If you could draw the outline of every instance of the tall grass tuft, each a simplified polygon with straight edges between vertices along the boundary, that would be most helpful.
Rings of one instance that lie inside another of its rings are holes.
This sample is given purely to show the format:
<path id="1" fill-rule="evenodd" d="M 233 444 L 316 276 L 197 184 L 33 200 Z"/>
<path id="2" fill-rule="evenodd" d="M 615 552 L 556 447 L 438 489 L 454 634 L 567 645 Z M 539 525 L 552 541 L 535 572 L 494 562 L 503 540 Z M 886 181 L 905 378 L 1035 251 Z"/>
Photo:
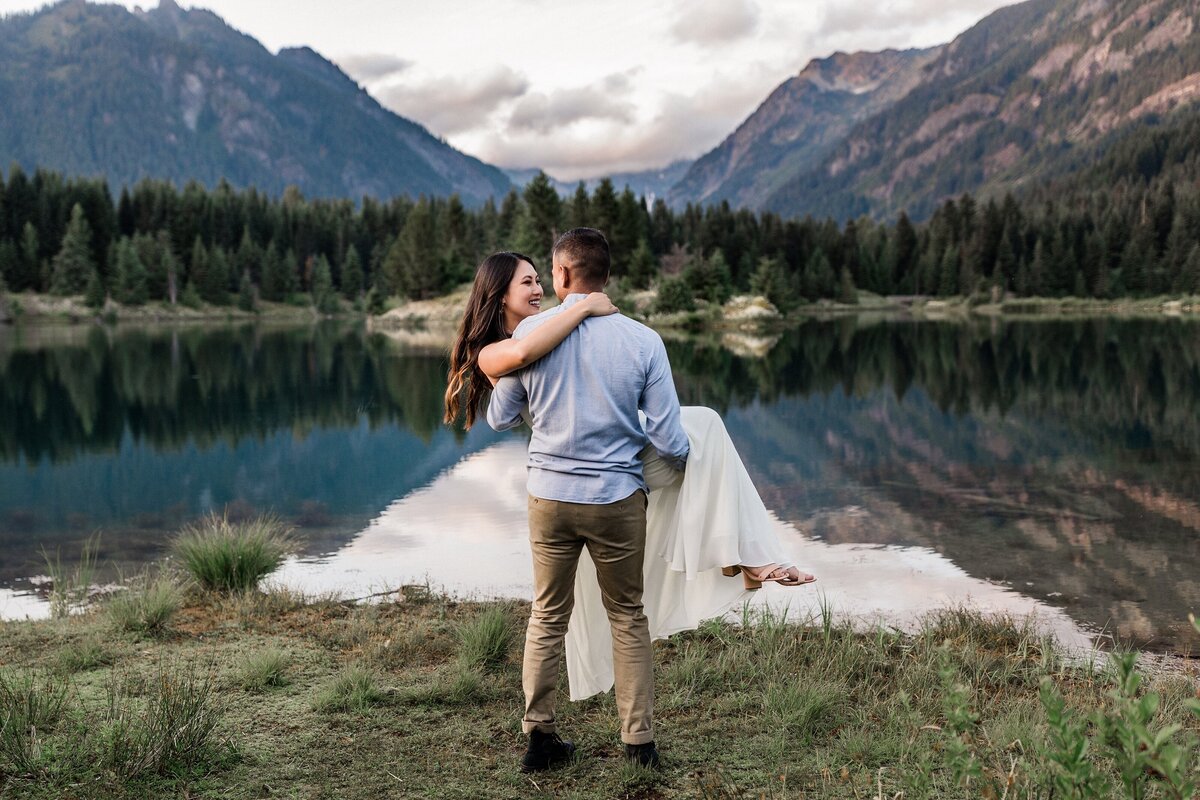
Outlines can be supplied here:
<path id="1" fill-rule="evenodd" d="M 42 758 L 42 737 L 58 720 L 62 713 L 68 687 L 65 681 L 49 676 L 39 679 L 29 673 L 8 677 L 0 673 L 0 778 L 7 772 L 32 773 L 38 769 Z"/>
<path id="2" fill-rule="evenodd" d="M 56 619 L 66 618 L 75 610 L 82 607 L 89 598 L 96 568 L 99 545 L 98 535 L 88 538 L 82 547 L 79 561 L 72 568 L 63 564 L 60 551 L 56 550 L 53 556 L 43 550 L 42 554 L 51 583 L 51 587 L 49 596 L 51 616 Z"/>
<path id="3" fill-rule="evenodd" d="M 169 576 L 161 574 L 155 577 L 143 576 L 125 590 L 114 595 L 105 606 L 108 616 L 117 629 L 127 632 L 161 635 L 169 629 L 171 621 L 183 603 L 183 590 Z"/>
<path id="4" fill-rule="evenodd" d="M 457 630 L 459 662 L 465 667 L 497 668 L 505 662 L 517 638 L 517 630 L 508 609 L 501 607 L 489 609 L 475 619 L 464 623 Z"/>
<path id="5" fill-rule="evenodd" d="M 173 544 L 173 552 L 190 575 L 203 587 L 212 591 L 244 591 L 256 588 L 260 579 L 275 570 L 294 546 L 287 527 L 275 517 L 263 516 L 241 523 L 232 523 L 225 517 L 212 514 L 198 523 L 184 528 Z"/>
<path id="6" fill-rule="evenodd" d="M 286 672 L 291 663 L 291 656 L 285 651 L 276 647 L 269 647 L 248 654 L 240 661 L 238 673 L 238 684 L 242 689 L 252 692 L 262 691 L 269 687 L 283 686 L 287 684 Z"/>
<path id="7" fill-rule="evenodd" d="M 164 666 L 149 686 L 144 702 L 130 696 L 124 681 L 115 678 L 108 684 L 108 705 L 105 723 L 102 727 L 98 763 L 120 776 L 130 778 L 145 774 L 160 773 L 173 766 L 187 766 L 195 762 L 209 746 L 223 710 L 214 693 L 213 681 L 209 675 L 198 672 L 195 667 Z"/>
<path id="8" fill-rule="evenodd" d="M 385 693 L 379 688 L 375 674 L 368 669 L 359 665 L 352 665 L 339 674 L 327 687 L 318 694 L 314 705 L 317 711 L 331 712 L 335 711 L 360 712 L 380 703 L 385 699 Z"/>
<path id="9" fill-rule="evenodd" d="M 97 639 L 90 637 L 64 645 L 55 655 L 53 667 L 56 672 L 61 675 L 67 675 L 90 670 L 113 663 L 114 654 L 107 646 Z"/>

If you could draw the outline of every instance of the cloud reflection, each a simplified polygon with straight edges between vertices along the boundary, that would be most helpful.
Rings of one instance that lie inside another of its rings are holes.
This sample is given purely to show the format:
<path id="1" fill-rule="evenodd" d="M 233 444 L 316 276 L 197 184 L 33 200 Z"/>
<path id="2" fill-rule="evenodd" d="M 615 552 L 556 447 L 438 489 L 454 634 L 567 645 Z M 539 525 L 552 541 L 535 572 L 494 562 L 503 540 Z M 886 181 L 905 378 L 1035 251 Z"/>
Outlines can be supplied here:
<path id="1" fill-rule="evenodd" d="M 394 502 L 348 545 L 327 558 L 288 562 L 277 577 L 278 582 L 312 592 L 334 592 L 354 597 L 427 580 L 433 589 L 482 598 L 532 596 L 532 579 L 526 527 L 525 442 L 513 438 L 468 457 L 426 487 Z M 946 607 L 965 606 L 984 612 L 1036 617 L 1042 627 L 1071 647 L 1088 647 L 1091 637 L 1063 612 L 1006 587 L 974 578 L 932 549 L 921 547 L 880 546 L 849 543 L 831 544 L 806 537 L 792 525 L 778 521 L 780 538 L 798 564 L 820 578 L 815 588 L 791 589 L 769 586 L 755 595 L 755 602 L 787 609 L 794 618 L 818 614 L 821 596 L 842 616 L 864 624 L 879 622 L 913 631 L 925 616 Z"/>

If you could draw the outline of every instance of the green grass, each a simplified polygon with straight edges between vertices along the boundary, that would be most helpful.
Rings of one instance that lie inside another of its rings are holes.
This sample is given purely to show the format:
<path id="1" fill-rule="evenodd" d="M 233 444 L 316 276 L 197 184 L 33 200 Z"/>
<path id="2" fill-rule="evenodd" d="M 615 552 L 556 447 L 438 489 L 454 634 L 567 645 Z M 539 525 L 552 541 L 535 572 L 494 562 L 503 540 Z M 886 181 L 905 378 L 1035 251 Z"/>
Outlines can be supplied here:
<path id="1" fill-rule="evenodd" d="M 273 687 L 281 687 L 288 683 L 287 673 L 291 662 L 291 656 L 285 651 L 277 647 L 269 647 L 249 653 L 244 657 L 239 665 L 238 676 L 238 684 L 244 691 L 257 692 Z"/>
<path id="2" fill-rule="evenodd" d="M 113 595 L 105 604 L 104 608 L 114 627 L 123 632 L 140 633 L 155 636 L 168 632 L 171 622 L 183 603 L 184 593 L 181 587 L 168 575 L 161 574 L 153 577 L 143 576 L 124 589 Z"/>
<path id="3" fill-rule="evenodd" d="M 113 650 L 97 636 L 90 636 L 64 645 L 54 653 L 52 663 L 54 671 L 64 676 L 92 670 L 114 663 Z"/>
<path id="4" fill-rule="evenodd" d="M 379 687 L 377 677 L 373 671 L 361 665 L 351 665 L 335 677 L 317 695 L 314 706 L 320 712 L 363 712 L 373 706 L 381 703 L 386 699 L 386 695 Z"/>
<path id="5" fill-rule="evenodd" d="M 658 773 L 631 768 L 623 760 L 612 693 L 571 704 L 562 681 L 558 706 L 560 729 L 580 750 L 574 763 L 529 780 L 516 769 L 522 751 L 519 634 L 529 611 L 527 604 L 460 603 L 432 594 L 409 601 L 358 606 L 285 594 L 192 595 L 175 616 L 170 637 L 112 636 L 107 614 L 98 611 L 61 621 L 4 623 L 0 654 L 11 706 L 40 724 L 12 726 L 0 736 L 0 796 L 37 798 L 282 797 L 577 798 L 910 798 L 1125 796 L 1123 770 L 1145 798 L 1175 796 L 1158 770 L 1169 772 L 1170 743 L 1186 756 L 1178 781 L 1195 780 L 1196 674 L 1151 674 L 1136 686 L 1120 663 L 1099 670 L 1076 665 L 1021 621 L 952 610 L 935 616 L 914 636 L 881 629 L 854 631 L 830 610 L 797 624 L 775 614 L 747 611 L 743 624 L 711 622 L 654 645 L 658 742 L 665 763 Z M 1140 700 L 1153 694 L 1161 700 L 1148 718 Z M 1145 748 L 1127 736 L 1140 729 L 1153 737 Z M 82 658 L 95 642 L 103 642 L 99 658 Z M 90 664 L 74 671 L 56 668 L 62 662 Z M 1081 784 L 1094 786 L 1092 794 L 1070 793 Z"/>
<path id="6" fill-rule="evenodd" d="M 99 537 L 93 536 L 88 539 L 81 548 L 80 559 L 73 565 L 65 565 L 58 550 L 52 555 L 47 551 L 42 552 L 50 582 L 49 598 L 51 617 L 58 619 L 64 618 L 85 606 L 91 594 L 96 567 L 99 544 Z"/>
<path id="7" fill-rule="evenodd" d="M 477 618 L 462 623 L 457 631 L 459 661 L 466 667 L 470 668 L 474 667 L 496 669 L 505 663 L 517 639 L 517 628 L 507 608 L 501 606 L 484 610 Z"/>
<path id="8" fill-rule="evenodd" d="M 172 551 L 182 566 L 200 586 L 208 590 L 222 592 L 242 592 L 255 589 L 262 578 L 275 570 L 294 546 L 285 525 L 273 517 L 259 517 L 242 523 L 231 523 L 227 518 L 213 514 L 198 523 L 184 529 L 173 542 Z"/>

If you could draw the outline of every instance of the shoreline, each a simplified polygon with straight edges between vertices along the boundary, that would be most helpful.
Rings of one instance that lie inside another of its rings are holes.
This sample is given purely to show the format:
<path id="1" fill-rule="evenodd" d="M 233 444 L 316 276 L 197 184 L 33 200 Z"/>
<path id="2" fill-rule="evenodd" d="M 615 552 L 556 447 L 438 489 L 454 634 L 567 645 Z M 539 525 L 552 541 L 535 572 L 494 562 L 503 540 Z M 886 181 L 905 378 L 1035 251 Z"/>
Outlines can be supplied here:
<path id="1" fill-rule="evenodd" d="M 665 314 L 651 312 L 656 296 L 651 289 L 615 298 L 623 312 L 655 328 L 675 330 L 756 332 L 788 327 L 806 319 L 874 315 L 919 320 L 1040 320 L 1105 316 L 1182 318 L 1200 314 L 1200 296 L 1105 300 L 1070 298 L 1012 298 L 981 303 L 971 298 L 885 297 L 864 293 L 858 304 L 845 304 L 827 300 L 804 304 L 782 314 L 764 298 L 750 295 L 735 296 L 723 306 L 699 301 L 695 310 Z M 243 311 L 234 305 L 220 306 L 205 304 L 195 308 L 155 301 L 139 306 L 126 306 L 110 301 L 100 310 L 87 307 L 80 297 L 62 297 L 26 292 L 1 295 L 7 306 L 0 310 L 0 327 L 82 325 L 266 322 L 311 323 L 331 319 L 364 320 L 370 330 L 391 330 L 421 326 L 438 328 L 457 327 L 465 308 L 469 285 L 444 295 L 421 301 L 398 301 L 383 314 L 371 315 L 340 299 L 341 309 L 337 314 L 321 314 L 311 305 L 259 302 L 255 311 Z"/>

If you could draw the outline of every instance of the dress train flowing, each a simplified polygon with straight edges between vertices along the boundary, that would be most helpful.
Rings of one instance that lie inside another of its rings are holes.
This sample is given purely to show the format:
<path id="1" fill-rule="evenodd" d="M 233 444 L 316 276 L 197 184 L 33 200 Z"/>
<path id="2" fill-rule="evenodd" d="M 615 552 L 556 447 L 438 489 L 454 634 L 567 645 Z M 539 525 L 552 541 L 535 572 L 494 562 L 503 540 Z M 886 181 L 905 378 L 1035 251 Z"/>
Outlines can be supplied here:
<path id="1" fill-rule="evenodd" d="M 644 476 L 649 488 L 643 601 L 652 640 L 695 628 L 704 620 L 721 616 L 750 597 L 740 577 L 724 577 L 719 569 L 732 565 L 791 564 L 775 534 L 774 523 L 759 496 L 717 412 L 705 407 L 682 407 L 680 419 L 691 444 L 686 470 L 682 474 L 670 468 L 650 446 L 643 453 Z M 593 563 L 585 547 L 579 559 L 575 582 L 575 603 L 566 638 L 566 658 L 571 700 L 578 700 L 609 690 L 614 684 L 611 634 Z"/>

